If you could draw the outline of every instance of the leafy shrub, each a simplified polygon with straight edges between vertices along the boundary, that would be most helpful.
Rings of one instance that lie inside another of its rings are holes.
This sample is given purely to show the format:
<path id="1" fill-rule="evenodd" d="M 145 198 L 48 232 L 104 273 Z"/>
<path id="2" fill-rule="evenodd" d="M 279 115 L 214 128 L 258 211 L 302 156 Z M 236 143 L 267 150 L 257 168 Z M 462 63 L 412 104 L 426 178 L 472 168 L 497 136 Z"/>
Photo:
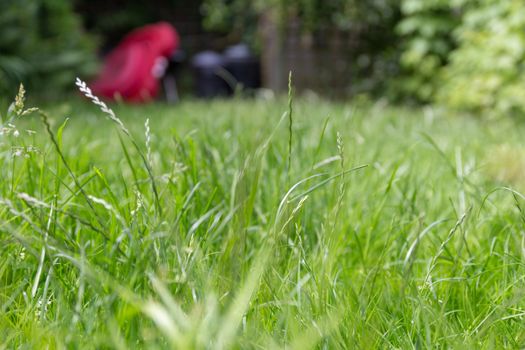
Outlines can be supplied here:
<path id="1" fill-rule="evenodd" d="M 465 13 L 461 26 L 454 32 L 458 42 L 458 48 L 450 55 L 450 63 L 444 70 L 444 84 L 437 97 L 438 101 L 455 108 L 477 111 L 491 111 L 501 114 L 523 114 L 525 110 L 525 3 L 521 0 L 480 0 L 477 6 L 473 6 Z"/>
<path id="2" fill-rule="evenodd" d="M 66 0 L 0 0 L 0 29 L 2 33 L 0 37 L 0 95 L 5 95 L 15 90 L 21 81 L 33 90 L 48 93 L 55 93 L 62 90 L 66 86 L 71 87 L 74 76 L 89 74 L 93 69 L 95 58 L 93 54 L 94 44 L 92 38 L 82 32 L 79 18 L 73 13 L 70 2 Z"/>
<path id="3" fill-rule="evenodd" d="M 525 3 L 519 0 L 434 0 L 428 1 L 404 0 L 402 4 L 403 19 L 398 26 L 398 33 L 406 39 L 400 62 L 406 73 L 402 80 L 402 93 L 414 95 L 419 101 L 440 103 L 455 109 L 502 114 L 524 114 L 525 89 L 522 82 L 525 78 Z"/>

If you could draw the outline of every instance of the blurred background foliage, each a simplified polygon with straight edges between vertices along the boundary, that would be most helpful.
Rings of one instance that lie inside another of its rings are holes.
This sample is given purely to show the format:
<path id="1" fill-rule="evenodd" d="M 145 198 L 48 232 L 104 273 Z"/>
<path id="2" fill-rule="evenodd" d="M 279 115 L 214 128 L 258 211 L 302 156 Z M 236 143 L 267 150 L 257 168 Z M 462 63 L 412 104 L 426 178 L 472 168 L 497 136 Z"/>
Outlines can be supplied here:
<path id="1" fill-rule="evenodd" d="M 313 32 L 328 27 L 332 27 L 348 31 L 365 31 L 375 26 L 386 27 L 394 25 L 398 18 L 398 0 L 371 0 L 365 1 L 353 0 L 232 0 L 204 0 L 203 5 L 204 21 L 205 27 L 211 30 L 217 30 L 226 31 L 239 30 L 253 38 L 257 28 L 258 19 L 261 15 L 272 14 L 283 30 L 287 22 L 292 18 L 300 18 L 302 31 Z"/>
<path id="2" fill-rule="evenodd" d="M 12 97 L 18 89 L 18 83 L 23 82 L 30 91 L 37 90 L 42 94 L 49 95 L 55 95 L 63 91 L 66 86 L 71 86 L 75 76 L 90 74 L 96 69 L 95 49 L 97 44 L 94 38 L 83 31 L 80 17 L 74 12 L 70 1 L 58 0 L 0 0 L 0 94 Z"/>
<path id="3" fill-rule="evenodd" d="M 284 66 L 279 74 L 284 77 L 289 69 L 294 71 L 297 83 L 301 85 L 301 63 L 294 64 L 294 58 L 300 60 L 312 55 L 316 56 L 310 66 L 320 68 L 308 74 L 316 75 L 319 82 L 317 89 L 325 91 L 327 95 L 340 97 L 358 93 L 384 93 L 387 77 L 396 75 L 398 64 L 397 38 L 394 29 L 400 19 L 399 0 L 261 0 L 203 0 L 204 28 L 226 32 L 242 32 L 245 41 L 251 43 L 252 47 L 262 53 L 275 48 L 269 48 L 268 41 L 262 40 L 263 33 L 267 31 L 268 22 L 273 22 L 280 36 L 277 40 L 284 48 L 280 56 L 286 56 L 293 62 L 286 62 L 275 66 Z M 289 45 L 295 41 L 311 43 L 311 51 L 302 51 L 301 45 Z M 323 83 L 324 76 L 328 75 L 325 68 L 330 63 L 333 77 Z M 347 86 L 343 86 L 339 80 L 346 76 Z M 330 88 L 340 93 L 330 93 Z M 297 50 L 296 54 L 290 51 Z M 347 67 L 341 68 L 344 63 Z"/>
<path id="4" fill-rule="evenodd" d="M 298 23 L 301 34 L 322 40 L 329 33 L 345 33 L 352 41 L 352 57 L 346 62 L 355 68 L 348 82 L 361 88 L 348 90 L 352 93 L 364 92 L 398 101 L 410 101 L 418 103 L 437 103 L 452 108 L 479 113 L 489 111 L 501 114 L 524 115 L 525 86 L 522 82 L 525 74 L 525 3 L 521 0 L 296 0 L 206 0 L 191 2 L 180 0 L 124 1 L 77 0 L 73 2 L 65 0 L 0 0 L 0 90 L 2 95 L 14 93 L 17 83 L 23 81 L 31 91 L 62 91 L 65 86 L 71 87 L 74 75 L 88 76 L 94 72 L 95 55 L 110 48 L 128 31 L 143 24 L 159 20 L 167 20 L 182 28 L 180 19 L 195 14 L 204 33 L 217 33 L 230 43 L 243 39 L 261 54 L 266 50 L 261 39 L 261 19 L 271 18 L 279 29 L 280 41 L 285 42 L 291 22 Z M 183 38 L 188 45 L 195 41 L 193 37 Z"/>

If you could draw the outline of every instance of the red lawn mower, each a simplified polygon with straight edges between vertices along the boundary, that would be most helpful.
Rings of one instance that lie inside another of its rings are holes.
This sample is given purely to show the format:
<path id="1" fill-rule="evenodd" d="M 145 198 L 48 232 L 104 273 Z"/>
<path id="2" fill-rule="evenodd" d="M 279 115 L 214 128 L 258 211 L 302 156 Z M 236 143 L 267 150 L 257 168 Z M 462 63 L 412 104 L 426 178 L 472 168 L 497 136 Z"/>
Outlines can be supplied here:
<path id="1" fill-rule="evenodd" d="M 150 101 L 156 97 L 160 88 L 160 80 L 164 75 L 170 60 L 179 47 L 180 41 L 179 35 L 173 26 L 165 22 L 161 22 L 142 27 L 133 31 L 124 38 L 115 49 L 111 51 L 105 59 L 101 72 L 95 80 L 90 84 L 95 95 L 108 99 L 120 98 L 129 102 L 145 102 Z M 176 97 L 176 88 L 174 92 Z"/>

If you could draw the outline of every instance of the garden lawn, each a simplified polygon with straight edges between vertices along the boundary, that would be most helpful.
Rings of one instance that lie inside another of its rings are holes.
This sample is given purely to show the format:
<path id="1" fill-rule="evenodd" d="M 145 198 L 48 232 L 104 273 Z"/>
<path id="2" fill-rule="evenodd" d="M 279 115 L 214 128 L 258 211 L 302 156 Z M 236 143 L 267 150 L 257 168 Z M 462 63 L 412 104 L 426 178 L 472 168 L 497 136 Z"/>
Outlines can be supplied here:
<path id="1" fill-rule="evenodd" d="M 49 131 L 37 111 L 6 123 L 0 141 L 0 348 L 163 348 L 194 349 L 269 348 L 305 349 L 312 348 L 519 348 L 525 344 L 525 211 L 525 201 L 520 192 L 525 166 L 522 144 L 525 128 L 513 120 L 486 120 L 442 113 L 431 109 L 413 110 L 368 103 L 333 103 L 311 97 L 295 99 L 291 119 L 287 99 L 266 100 L 190 101 L 176 105 L 112 106 L 123 127 L 92 103 L 76 99 L 46 108 Z"/>

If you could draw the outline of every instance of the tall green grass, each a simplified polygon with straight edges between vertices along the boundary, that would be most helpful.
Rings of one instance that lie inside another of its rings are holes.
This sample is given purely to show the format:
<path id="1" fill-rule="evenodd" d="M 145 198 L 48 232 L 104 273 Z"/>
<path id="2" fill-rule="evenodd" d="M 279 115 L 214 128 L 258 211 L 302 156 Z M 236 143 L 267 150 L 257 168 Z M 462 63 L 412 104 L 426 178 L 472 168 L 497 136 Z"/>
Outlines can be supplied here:
<path id="1" fill-rule="evenodd" d="M 368 103 L 331 103 L 314 97 L 284 100 L 188 101 L 178 105 L 114 106 L 77 100 L 49 107 L 46 112 L 25 109 L 22 91 L 10 111 L 3 114 L 0 141 L 0 348 L 177 348 L 181 349 L 278 348 L 519 348 L 525 344 L 524 196 L 491 179 L 485 154 L 502 142 L 519 147 L 525 128 L 509 120 L 491 121 L 446 116 L 432 110 L 411 110 Z"/>

